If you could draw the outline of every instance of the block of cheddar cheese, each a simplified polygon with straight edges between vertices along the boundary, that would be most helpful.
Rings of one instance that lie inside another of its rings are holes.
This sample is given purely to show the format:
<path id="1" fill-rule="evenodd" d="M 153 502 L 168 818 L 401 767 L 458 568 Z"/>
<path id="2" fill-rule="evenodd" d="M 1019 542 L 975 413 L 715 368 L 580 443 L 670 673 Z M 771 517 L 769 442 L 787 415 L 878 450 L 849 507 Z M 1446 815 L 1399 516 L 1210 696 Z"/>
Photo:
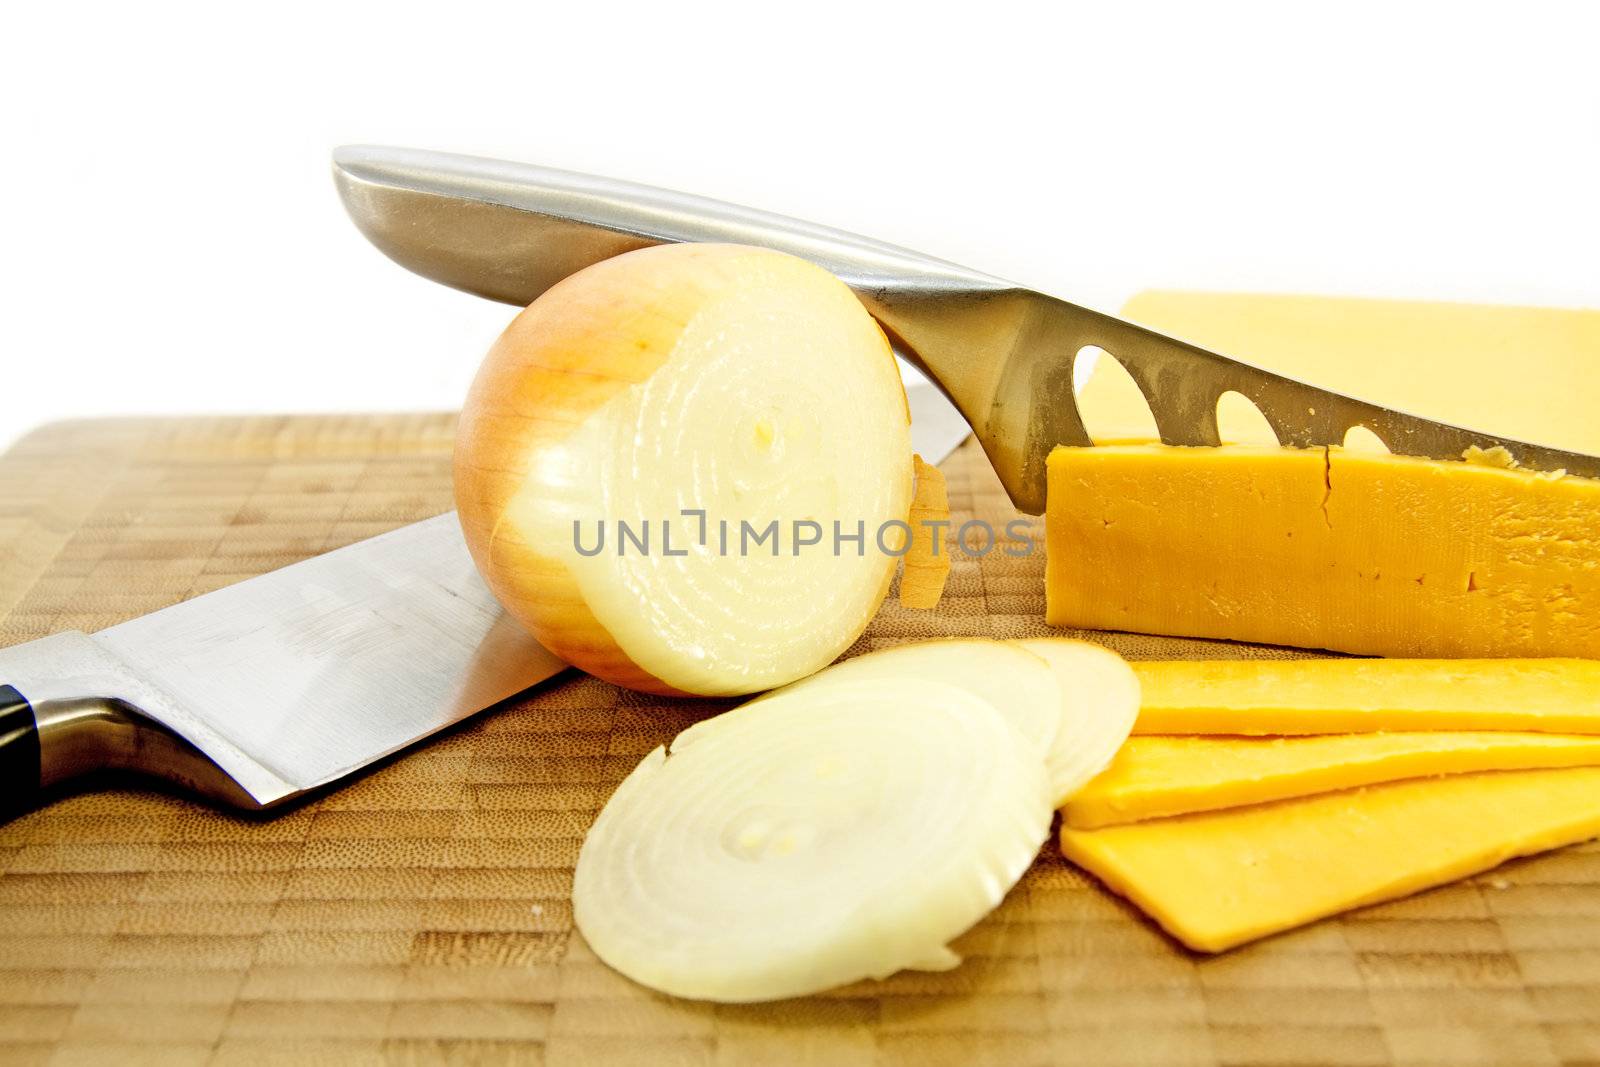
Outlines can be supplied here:
<path id="1" fill-rule="evenodd" d="M 1600 480 L 1538 474 L 1496 466 L 1324 449 L 1236 446 L 1189 448 L 1143 445 L 1056 448 L 1049 456 L 1046 522 L 1046 619 L 1052 625 L 1224 639 L 1400 657 L 1600 657 Z"/>
<path id="2" fill-rule="evenodd" d="M 1064 855 L 1140 908 L 1181 942 L 1198 951 L 1217 952 L 1349 909 L 1400 897 L 1492 868 L 1509 859 L 1567 845 L 1600 835 L 1600 767 L 1468 774 L 1400 782 L 1216 812 L 1167 818 L 1090 830 L 1063 827 L 1059 840 Z"/>
<path id="3" fill-rule="evenodd" d="M 1066 826 L 1087 829 L 1177 815 L 1252 805 L 1401 780 L 1478 772 L 1600 765 L 1600 737 L 1506 732 L 1443 732 L 1367 733 L 1274 738 L 1149 736 L 1129 738 L 1110 766 L 1073 796 L 1061 810 Z"/>

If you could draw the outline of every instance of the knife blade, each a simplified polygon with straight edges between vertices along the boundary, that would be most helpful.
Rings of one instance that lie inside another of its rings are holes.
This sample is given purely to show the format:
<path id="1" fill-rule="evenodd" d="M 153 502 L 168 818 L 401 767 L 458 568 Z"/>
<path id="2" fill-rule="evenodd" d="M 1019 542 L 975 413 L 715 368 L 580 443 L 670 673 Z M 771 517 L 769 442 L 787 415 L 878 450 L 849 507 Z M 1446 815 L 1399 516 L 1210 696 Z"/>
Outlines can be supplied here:
<path id="1" fill-rule="evenodd" d="M 1260 411 L 1282 444 L 1300 447 L 1342 444 L 1349 429 L 1362 425 L 1395 453 L 1458 461 L 1470 449 L 1504 448 L 1525 468 L 1600 477 L 1600 458 L 1430 420 L 1306 383 L 984 273 L 857 235 L 744 207 L 627 182 L 509 162 L 395 147 L 347 146 L 334 154 L 334 178 L 349 214 L 363 234 L 390 258 L 425 277 L 492 299 L 525 305 L 551 285 L 589 264 L 630 250 L 668 242 L 715 241 L 762 245 L 807 258 L 836 274 L 852 288 L 887 331 L 897 350 L 937 382 L 971 426 L 1012 500 L 1023 511 L 1039 514 L 1045 506 L 1045 457 L 1057 444 L 1093 445 L 1079 410 L 1075 383 L 1080 362 L 1108 354 L 1128 371 L 1148 403 L 1162 441 L 1177 445 L 1217 445 L 1217 404 L 1230 392 L 1240 393 Z"/>
<path id="2" fill-rule="evenodd" d="M 99 769 L 124 769 L 160 776 L 233 807 L 267 809 L 332 782 L 566 669 L 501 610 L 475 571 L 453 512 L 401 528 L 88 635 L 75 630 L 0 650 L 0 769 L 0 793 L 12 808 L 29 806 L 41 788 Z"/>

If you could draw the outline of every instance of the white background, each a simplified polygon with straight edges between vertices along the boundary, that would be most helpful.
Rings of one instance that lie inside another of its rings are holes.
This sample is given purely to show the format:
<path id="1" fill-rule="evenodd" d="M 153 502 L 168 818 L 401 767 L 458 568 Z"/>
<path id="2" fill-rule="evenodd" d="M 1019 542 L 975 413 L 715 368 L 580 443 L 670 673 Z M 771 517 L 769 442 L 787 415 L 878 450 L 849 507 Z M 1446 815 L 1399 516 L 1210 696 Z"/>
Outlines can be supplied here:
<path id="1" fill-rule="evenodd" d="M 845 227 L 955 260 L 1109 310 L 1141 286 L 1296 290 L 1600 306 L 1600 15 L 1595 4 L 1220 6 L 1205 4 L 957 5 L 769 4 L 460 4 L 414 9 L 393 1 L 373 4 L 155 6 L 10 5 L 0 17 L 0 283 L 0 445 L 44 420 L 121 413 L 446 409 L 458 405 L 479 357 L 513 312 L 414 278 L 369 248 L 345 219 L 328 176 L 328 150 L 344 142 L 395 143 L 519 159 L 683 189 Z"/>

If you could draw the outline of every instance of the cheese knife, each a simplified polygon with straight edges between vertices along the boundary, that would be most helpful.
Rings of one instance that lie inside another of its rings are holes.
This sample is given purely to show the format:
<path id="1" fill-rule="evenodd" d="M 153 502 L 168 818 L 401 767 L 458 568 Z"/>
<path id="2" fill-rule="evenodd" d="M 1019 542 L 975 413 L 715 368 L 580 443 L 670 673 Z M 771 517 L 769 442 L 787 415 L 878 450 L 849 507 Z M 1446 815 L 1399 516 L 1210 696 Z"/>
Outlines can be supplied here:
<path id="1" fill-rule="evenodd" d="M 1150 406 L 1162 440 L 1170 445 L 1218 445 L 1217 405 L 1225 393 L 1239 392 L 1259 409 L 1282 444 L 1303 447 L 1341 444 L 1349 428 L 1363 425 L 1395 453 L 1447 460 L 1461 459 L 1469 449 L 1503 447 L 1525 468 L 1600 477 L 1600 459 L 1437 422 L 1308 384 L 975 270 L 838 230 L 690 195 L 543 167 L 405 148 L 349 146 L 334 153 L 334 177 L 349 213 L 360 230 L 391 259 L 428 278 L 491 299 L 525 305 L 554 283 L 590 264 L 632 249 L 668 242 L 715 241 L 764 245 L 809 259 L 833 272 L 852 287 L 901 353 L 939 385 L 974 431 L 1011 499 L 1021 510 L 1038 515 L 1045 506 L 1045 458 L 1055 445 L 1093 445 L 1076 403 L 1075 372 L 1081 360 L 1106 352 L 1126 369 Z"/>

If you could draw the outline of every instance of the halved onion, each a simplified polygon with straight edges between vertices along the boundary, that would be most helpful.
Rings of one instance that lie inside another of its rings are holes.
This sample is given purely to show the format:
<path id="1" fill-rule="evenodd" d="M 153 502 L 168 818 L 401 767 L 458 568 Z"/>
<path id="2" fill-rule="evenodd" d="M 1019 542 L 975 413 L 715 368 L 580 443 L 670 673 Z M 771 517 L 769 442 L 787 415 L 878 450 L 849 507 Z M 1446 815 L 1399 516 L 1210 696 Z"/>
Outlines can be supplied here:
<path id="1" fill-rule="evenodd" d="M 1015 644 L 980 638 L 960 638 L 910 643 L 856 656 L 758 699 L 764 700 L 798 690 L 838 684 L 849 684 L 868 678 L 897 680 L 922 679 L 952 684 L 977 696 L 995 707 L 1040 759 L 1051 753 L 1061 719 L 1063 692 L 1053 668 L 1043 658 Z"/>
<path id="2" fill-rule="evenodd" d="M 738 1003 L 796 996 L 906 968 L 943 969 L 960 962 L 947 944 L 993 908 L 1029 865 L 1048 832 L 1052 811 L 1042 766 L 990 703 L 957 686 L 924 678 L 865 678 L 835 685 L 800 687 L 697 724 L 645 758 L 613 794 L 582 847 L 572 896 L 577 925 L 601 960 L 638 982 L 678 996 Z"/>
<path id="3" fill-rule="evenodd" d="M 593 265 L 553 287 L 518 316 L 490 352 L 468 396 L 456 437 L 456 499 L 467 544 L 494 595 L 553 652 L 582 669 L 619 684 L 652 692 L 726 695 L 759 691 L 802 677 L 834 659 L 858 637 L 886 594 L 898 557 L 879 544 L 897 545 L 912 497 L 912 469 L 907 402 L 894 360 L 881 330 L 844 283 L 807 261 L 768 250 L 722 245 L 672 245 L 636 251 Z"/>
<path id="4" fill-rule="evenodd" d="M 1054 792 L 1053 802 L 1058 807 L 1107 767 L 1127 739 L 1139 712 L 1140 694 L 1138 679 L 1130 666 L 1117 653 L 1093 643 L 1063 638 L 1015 640 L 1015 645 L 1043 659 L 1053 669 L 1061 691 L 1061 721 L 1045 762 Z"/>

